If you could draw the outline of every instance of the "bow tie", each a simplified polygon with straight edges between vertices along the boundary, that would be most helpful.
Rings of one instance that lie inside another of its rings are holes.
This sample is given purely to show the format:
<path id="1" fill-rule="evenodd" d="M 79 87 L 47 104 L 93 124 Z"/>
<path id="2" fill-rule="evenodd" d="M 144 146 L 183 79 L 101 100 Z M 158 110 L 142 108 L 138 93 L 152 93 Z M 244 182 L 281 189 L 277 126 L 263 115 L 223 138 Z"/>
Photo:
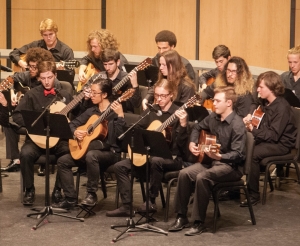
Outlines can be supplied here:
<path id="1" fill-rule="evenodd" d="M 56 95 L 56 93 L 53 87 L 51 90 L 44 90 L 44 95 L 47 96 L 50 94 L 55 95 Z"/>

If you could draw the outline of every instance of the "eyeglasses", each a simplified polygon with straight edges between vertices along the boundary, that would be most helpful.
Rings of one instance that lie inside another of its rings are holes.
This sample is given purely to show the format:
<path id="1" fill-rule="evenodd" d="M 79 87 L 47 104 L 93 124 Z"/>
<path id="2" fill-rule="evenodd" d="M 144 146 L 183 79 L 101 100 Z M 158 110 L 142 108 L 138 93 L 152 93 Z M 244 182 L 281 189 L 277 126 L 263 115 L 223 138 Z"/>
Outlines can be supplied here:
<path id="1" fill-rule="evenodd" d="M 233 70 L 227 69 L 226 72 L 228 73 L 237 74 L 237 70 Z"/>
<path id="2" fill-rule="evenodd" d="M 96 96 L 98 94 L 102 94 L 102 92 L 91 92 L 89 93 L 93 96 Z"/>
<path id="3" fill-rule="evenodd" d="M 44 81 L 53 79 L 54 75 L 47 77 L 40 77 L 40 80 Z"/>
<path id="4" fill-rule="evenodd" d="M 28 65 L 28 69 L 30 69 L 34 71 L 38 70 L 37 69 L 37 67 L 33 65 Z"/>
<path id="5" fill-rule="evenodd" d="M 156 99 L 158 99 L 160 96 L 161 99 L 165 99 L 171 94 L 156 94 L 155 92 L 154 97 Z"/>

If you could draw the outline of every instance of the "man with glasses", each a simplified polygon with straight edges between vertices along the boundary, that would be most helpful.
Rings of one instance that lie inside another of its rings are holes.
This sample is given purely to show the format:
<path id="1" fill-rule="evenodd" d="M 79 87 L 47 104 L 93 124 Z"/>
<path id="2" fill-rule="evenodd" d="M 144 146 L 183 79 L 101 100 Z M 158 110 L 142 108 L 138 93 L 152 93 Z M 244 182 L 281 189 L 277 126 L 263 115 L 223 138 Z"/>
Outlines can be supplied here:
<path id="1" fill-rule="evenodd" d="M 27 110 L 41 112 L 51 103 L 56 95 L 55 87 L 56 69 L 56 63 L 49 61 L 43 61 L 38 63 L 37 78 L 41 81 L 40 85 L 35 87 L 26 93 L 14 111 L 12 116 L 15 123 L 16 123 L 20 126 L 25 126 L 21 112 L 23 110 Z M 46 153 L 45 149 L 41 148 L 37 145 L 26 135 L 26 139 L 20 151 L 21 170 L 26 190 L 23 200 L 23 205 L 32 205 L 35 199 L 34 174 L 34 163 L 41 155 Z M 54 147 L 50 148 L 50 153 L 54 154 L 57 158 L 69 152 L 68 140 L 60 140 Z M 65 103 L 69 103 L 72 99 L 72 96 L 65 90 L 61 89 L 60 92 L 61 96 L 65 98 Z M 55 100 L 60 100 L 58 96 Z"/>

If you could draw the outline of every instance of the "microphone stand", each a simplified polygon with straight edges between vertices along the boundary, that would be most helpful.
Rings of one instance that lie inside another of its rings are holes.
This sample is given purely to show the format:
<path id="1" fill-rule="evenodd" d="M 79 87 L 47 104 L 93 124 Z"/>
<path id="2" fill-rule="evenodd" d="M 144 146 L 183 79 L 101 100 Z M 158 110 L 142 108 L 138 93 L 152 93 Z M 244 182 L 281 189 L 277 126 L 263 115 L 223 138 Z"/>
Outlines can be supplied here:
<path id="1" fill-rule="evenodd" d="M 148 217 L 149 213 L 148 211 L 149 209 L 149 204 L 148 197 L 146 197 L 146 220 L 147 220 L 145 225 L 139 225 L 135 224 L 135 223 L 132 217 L 133 217 L 133 180 L 134 178 L 132 174 L 130 180 L 131 181 L 130 198 L 131 196 L 130 209 L 130 217 L 126 219 L 127 221 L 127 225 L 112 225 L 111 228 L 112 229 L 123 227 L 128 227 L 123 231 L 118 235 L 118 236 L 113 239 L 112 238 L 112 242 L 117 242 L 122 235 L 136 228 L 149 231 L 160 233 L 167 235 L 169 234 L 162 229 L 149 225 L 149 221 Z M 147 116 L 150 114 L 151 110 L 149 108 L 149 111 L 136 122 L 129 127 L 125 132 L 118 137 L 119 140 L 122 140 L 127 133 L 132 130 L 132 134 L 130 139 L 131 155 L 130 160 L 131 158 L 131 170 L 133 170 L 133 160 L 134 138 L 134 127 Z M 147 169 L 146 173 L 147 177 L 146 179 L 148 179 L 148 150 L 149 151 L 148 147 L 146 148 L 147 152 L 147 161 L 146 165 L 147 165 L 146 169 Z M 148 180 L 146 180 L 146 185 L 147 193 L 148 195 Z"/>
<path id="2" fill-rule="evenodd" d="M 46 164 L 45 173 L 46 171 L 45 178 L 45 206 L 40 212 L 27 214 L 27 217 L 35 216 L 36 215 L 39 220 L 36 225 L 31 228 L 35 230 L 36 230 L 43 220 L 50 215 L 54 215 L 72 219 L 77 220 L 78 220 L 82 222 L 85 220 L 82 218 L 78 218 L 65 215 L 53 212 L 54 210 L 50 204 L 50 194 L 49 189 L 50 191 L 49 178 L 49 155 L 50 151 L 49 149 L 50 127 L 49 123 L 50 121 L 50 106 L 55 102 L 57 98 L 57 93 L 50 103 L 38 117 L 31 125 L 32 128 L 45 113 L 46 117 L 46 124 L 47 122 L 46 129 Z M 59 209 L 55 208 L 55 210 L 55 211 L 60 212 L 68 212 L 64 209 Z M 36 210 L 35 208 L 31 210 Z"/>

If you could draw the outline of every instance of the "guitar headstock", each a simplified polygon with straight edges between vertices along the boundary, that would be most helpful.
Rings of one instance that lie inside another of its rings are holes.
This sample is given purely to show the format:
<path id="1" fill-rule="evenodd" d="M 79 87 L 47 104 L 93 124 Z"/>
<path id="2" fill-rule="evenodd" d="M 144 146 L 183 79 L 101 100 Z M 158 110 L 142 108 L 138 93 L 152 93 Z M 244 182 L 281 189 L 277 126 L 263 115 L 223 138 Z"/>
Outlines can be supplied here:
<path id="1" fill-rule="evenodd" d="M 128 90 L 123 93 L 118 99 L 119 102 L 125 101 L 132 97 L 135 91 L 136 90 L 132 88 Z"/>
<path id="2" fill-rule="evenodd" d="M 80 66 L 80 62 L 76 60 L 69 60 L 71 61 L 67 61 L 62 64 L 65 68 L 71 69 L 76 68 Z"/>
<path id="3" fill-rule="evenodd" d="M 182 107 L 185 108 L 193 107 L 195 105 L 199 104 L 200 99 L 200 95 L 197 94 L 195 95 L 188 100 Z"/>
<path id="4" fill-rule="evenodd" d="M 142 70 L 151 65 L 152 63 L 152 59 L 148 57 L 149 58 L 147 58 L 143 61 L 137 66 L 135 68 L 136 71 Z"/>
<path id="5" fill-rule="evenodd" d="M 14 81 L 12 77 L 10 76 L 7 77 L 7 78 L 0 83 L 0 92 L 6 90 L 10 89 L 13 85 L 14 83 Z"/>

